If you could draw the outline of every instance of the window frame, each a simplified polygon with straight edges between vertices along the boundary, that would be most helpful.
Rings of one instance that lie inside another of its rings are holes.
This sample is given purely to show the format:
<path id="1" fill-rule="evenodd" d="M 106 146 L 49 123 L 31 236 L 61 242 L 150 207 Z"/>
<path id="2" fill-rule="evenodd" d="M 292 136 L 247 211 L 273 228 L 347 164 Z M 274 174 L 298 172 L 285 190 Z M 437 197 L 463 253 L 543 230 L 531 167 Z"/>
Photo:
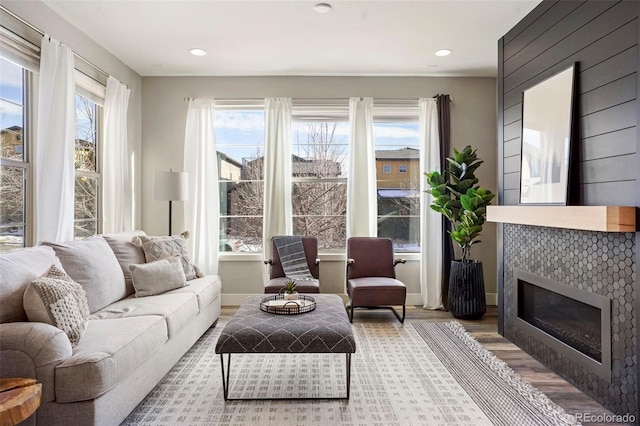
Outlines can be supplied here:
<path id="1" fill-rule="evenodd" d="M 97 100 L 84 95 L 87 92 L 77 85 L 74 96 L 79 96 L 93 103 L 96 109 L 95 142 L 96 146 L 95 151 L 95 171 L 89 171 L 76 169 L 74 164 L 74 215 L 73 219 L 74 227 L 74 239 L 85 238 L 88 236 L 76 236 L 76 224 L 96 221 L 96 235 L 102 233 L 103 229 L 103 211 L 102 206 L 103 202 L 102 185 L 103 176 L 102 169 L 103 142 L 103 130 L 104 108 Z M 75 216 L 75 179 L 84 177 L 96 180 L 96 215 L 95 219 L 90 219 L 84 218 L 78 220 Z M 74 122 L 74 157 L 75 155 L 75 133 L 78 124 Z"/>
<path id="2" fill-rule="evenodd" d="M 19 160 L 0 157 L 0 166 L 5 167 L 11 167 L 23 169 L 24 183 L 23 204 L 24 202 L 23 222 L 10 224 L 10 226 L 22 226 L 23 230 L 22 247 L 27 247 L 35 245 L 34 226 L 33 219 L 35 199 L 33 179 L 32 143 L 32 138 L 35 122 L 34 118 L 35 116 L 36 104 L 35 93 L 37 93 L 37 80 L 34 76 L 34 72 L 22 64 L 18 64 L 3 56 L 6 61 L 11 62 L 22 69 L 23 92 L 22 97 L 23 119 L 22 148 L 23 146 L 22 160 Z M 4 249 L 0 248 L 0 252 L 11 250 L 13 248 Z"/>
<path id="3" fill-rule="evenodd" d="M 375 123 L 383 123 L 387 124 L 391 123 L 404 124 L 419 124 L 418 105 L 418 100 L 396 100 L 398 101 L 379 102 L 376 106 L 374 103 L 373 121 L 375 127 Z M 405 257 L 409 256 L 418 256 L 423 248 L 421 247 L 416 251 L 411 251 L 397 250 L 394 240 L 394 249 Z M 398 166 L 398 173 L 409 176 L 409 170 L 408 164 L 405 165 L 407 168 L 405 172 L 400 172 L 401 163 Z M 381 215 L 378 207 L 375 214 L 378 220 L 386 215 Z M 398 215 L 398 217 L 416 218 L 416 215 Z M 378 190 L 379 181 L 385 181 L 376 178 L 376 190 Z M 420 211 L 418 211 L 417 220 L 420 227 Z M 418 150 L 422 149 L 418 140 Z M 374 146 L 376 143 L 374 130 Z M 418 228 L 418 233 L 422 232 Z M 418 186 L 417 191 L 421 190 Z"/>
<path id="4" fill-rule="evenodd" d="M 349 126 L 349 107 L 348 100 L 323 100 L 319 99 L 313 100 L 305 99 L 295 100 L 294 98 L 291 124 L 292 128 L 291 146 L 293 155 L 293 148 L 299 144 L 294 143 L 294 130 L 296 125 L 312 123 L 347 123 Z M 303 215 L 294 214 L 295 208 L 293 194 L 295 184 L 314 184 L 321 183 L 345 185 L 345 190 L 347 190 L 348 180 L 348 173 L 341 177 L 316 177 L 310 176 L 306 177 L 294 176 L 293 164 L 292 166 L 291 187 L 292 197 L 291 201 L 292 215 L 292 222 Z M 345 244 L 341 249 L 329 250 L 319 246 L 319 255 L 329 256 L 330 255 L 343 255 L 346 250 L 346 239 Z M 345 209 L 345 215 L 307 215 L 303 217 L 326 217 L 343 218 L 345 225 L 345 237 L 346 235 L 346 224 L 347 218 Z M 350 142 L 347 135 L 346 146 L 346 154 L 345 159 L 348 163 L 348 154 L 350 147 Z"/>
<path id="5" fill-rule="evenodd" d="M 265 115 L 264 99 L 216 99 L 215 104 L 215 112 L 224 111 L 261 111 Z M 226 260 L 249 260 L 262 259 L 262 254 L 264 251 L 264 240 L 260 251 L 219 251 L 219 255 Z M 239 215 L 219 214 L 218 227 L 220 231 L 218 239 L 219 249 L 222 244 L 223 236 L 226 241 L 226 236 L 222 231 L 223 221 L 232 218 L 260 218 L 264 227 L 264 210 L 262 215 Z M 241 175 L 236 179 L 227 181 L 235 184 L 244 183 L 260 183 L 264 186 L 264 173 L 261 180 L 252 179 L 241 179 Z M 228 144 L 221 144 L 216 140 L 216 162 L 220 158 L 218 154 L 228 155 L 219 148 L 233 146 Z M 266 141 L 263 140 L 263 144 L 261 148 L 263 157 L 265 152 L 265 147 Z M 217 176 L 219 188 L 223 181 Z M 220 192 L 220 197 L 228 195 Z M 261 203 L 264 207 L 264 198 Z M 215 120 L 214 122 L 214 135 L 215 133 Z M 221 174 L 219 169 L 218 174 Z"/>

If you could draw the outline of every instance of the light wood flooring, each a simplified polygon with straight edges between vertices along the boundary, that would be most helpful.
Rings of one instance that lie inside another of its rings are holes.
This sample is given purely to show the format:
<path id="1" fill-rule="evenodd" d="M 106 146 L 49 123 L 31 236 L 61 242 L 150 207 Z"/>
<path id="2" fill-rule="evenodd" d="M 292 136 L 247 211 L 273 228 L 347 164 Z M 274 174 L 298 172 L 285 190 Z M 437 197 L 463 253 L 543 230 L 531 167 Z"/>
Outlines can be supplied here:
<path id="1" fill-rule="evenodd" d="M 496 356 L 505 362 L 517 373 L 571 414 L 582 413 L 587 413 L 594 416 L 601 415 L 611 415 L 611 412 L 606 409 L 590 397 L 533 358 L 521 349 L 497 333 L 497 307 L 489 306 L 487 312 L 480 321 L 467 321 L 459 320 L 465 327 L 470 334 Z M 455 320 L 449 312 L 424 310 L 419 306 L 407 306 L 406 320 L 445 321 Z M 354 322 L 388 322 L 397 321 L 394 315 L 388 310 L 355 310 L 354 315 Z M 223 306 L 221 316 L 226 317 L 231 317 L 238 306 Z M 614 425 L 620 425 L 620 423 L 587 423 L 591 426 Z"/>

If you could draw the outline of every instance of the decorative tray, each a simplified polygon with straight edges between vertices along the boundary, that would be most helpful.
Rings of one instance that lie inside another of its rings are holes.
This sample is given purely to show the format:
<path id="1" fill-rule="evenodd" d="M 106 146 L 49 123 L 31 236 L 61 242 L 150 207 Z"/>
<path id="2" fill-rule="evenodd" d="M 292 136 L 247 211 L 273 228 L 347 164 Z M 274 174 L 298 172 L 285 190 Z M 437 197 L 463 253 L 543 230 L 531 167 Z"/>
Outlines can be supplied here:
<path id="1" fill-rule="evenodd" d="M 316 307 L 316 303 L 315 299 L 309 296 L 299 295 L 297 300 L 285 300 L 283 294 L 276 294 L 278 295 L 269 296 L 262 299 L 260 303 L 260 309 L 265 312 L 280 315 L 294 315 L 313 311 Z"/>

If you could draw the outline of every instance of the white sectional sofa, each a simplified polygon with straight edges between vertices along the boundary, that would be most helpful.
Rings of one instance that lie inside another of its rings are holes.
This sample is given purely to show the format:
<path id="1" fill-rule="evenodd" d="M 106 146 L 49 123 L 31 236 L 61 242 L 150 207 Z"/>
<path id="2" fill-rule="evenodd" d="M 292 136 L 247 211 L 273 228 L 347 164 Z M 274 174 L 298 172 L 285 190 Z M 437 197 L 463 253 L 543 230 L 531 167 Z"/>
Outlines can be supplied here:
<path id="1" fill-rule="evenodd" d="M 144 263 L 144 252 L 130 242 L 132 234 L 117 234 L 61 244 L 43 245 L 19 250 L 0 255 L 0 377 L 32 377 L 42 383 L 42 405 L 26 424 L 48 425 L 118 425 L 134 409 L 206 330 L 215 324 L 220 313 L 221 282 L 218 276 L 206 276 L 188 281 L 186 286 L 153 296 L 135 297 L 129 276 L 124 277 L 129 263 Z M 29 283 L 48 272 L 52 265 L 60 267 L 85 290 L 91 315 L 77 346 L 73 347 L 65 332 L 48 323 L 30 322 L 23 307 L 23 296 Z"/>

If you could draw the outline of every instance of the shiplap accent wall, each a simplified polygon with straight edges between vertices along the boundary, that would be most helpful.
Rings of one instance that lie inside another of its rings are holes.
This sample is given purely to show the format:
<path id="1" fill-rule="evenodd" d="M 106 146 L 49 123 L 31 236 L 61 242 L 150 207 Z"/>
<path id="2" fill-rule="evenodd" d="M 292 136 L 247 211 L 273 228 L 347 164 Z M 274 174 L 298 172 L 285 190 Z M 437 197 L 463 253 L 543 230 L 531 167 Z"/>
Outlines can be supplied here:
<path id="1" fill-rule="evenodd" d="M 523 91 L 577 62 L 577 123 L 574 129 L 578 134 L 573 146 L 572 180 L 570 184 L 571 204 L 583 205 L 640 206 L 640 188 L 638 184 L 640 165 L 640 140 L 637 134 L 640 111 L 637 104 L 640 62 L 638 56 L 640 2 L 607 0 L 575 1 L 544 0 L 535 9 L 498 41 L 498 129 L 498 192 L 500 205 L 517 205 L 519 200 L 520 156 Z M 505 265 L 513 254 L 504 250 L 506 241 L 513 237 L 511 228 L 500 225 L 498 229 L 498 280 L 499 332 L 505 335 L 505 286 L 513 284 L 505 281 Z M 632 298 L 635 347 L 634 355 L 640 353 L 640 339 L 636 338 L 640 325 L 640 286 L 638 275 L 640 251 L 636 248 L 640 232 L 635 232 L 634 254 L 629 258 L 633 272 L 633 292 L 626 297 Z M 587 384 L 581 389 L 615 411 L 637 412 L 639 392 L 633 395 L 633 401 L 620 402 L 617 396 L 614 401 L 601 398 Z M 621 384 L 615 381 L 610 388 L 619 395 Z M 639 375 L 636 361 L 627 374 Z M 553 232 L 545 228 L 537 228 L 546 235 Z M 636 220 L 640 219 L 640 209 L 636 208 Z M 604 235 L 597 233 L 589 238 L 600 238 Z M 550 272 L 543 268 L 542 275 Z M 601 272 L 592 270 L 591 275 Z"/>
<path id="2" fill-rule="evenodd" d="M 517 205 L 519 192 L 522 103 L 522 92 L 578 61 L 578 137 L 573 148 L 578 153 L 576 178 L 571 185 L 575 203 L 582 205 L 636 205 L 638 189 L 637 184 L 636 134 L 637 116 L 636 93 L 638 61 L 637 54 L 638 28 L 638 1 L 544 1 L 500 40 L 499 106 L 502 164 L 500 192 L 500 205 Z"/>

